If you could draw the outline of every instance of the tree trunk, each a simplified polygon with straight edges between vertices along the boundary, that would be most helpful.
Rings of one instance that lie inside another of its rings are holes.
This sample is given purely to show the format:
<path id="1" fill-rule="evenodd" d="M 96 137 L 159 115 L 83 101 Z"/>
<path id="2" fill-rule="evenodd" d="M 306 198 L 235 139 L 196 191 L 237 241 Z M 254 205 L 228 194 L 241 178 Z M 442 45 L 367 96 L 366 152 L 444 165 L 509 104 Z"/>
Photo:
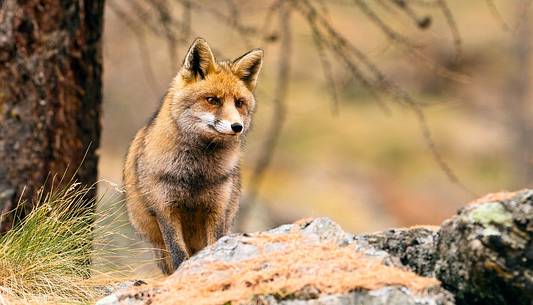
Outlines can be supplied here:
<path id="1" fill-rule="evenodd" d="M 76 1 L 58 0 L 0 0 L 0 213 L 0 232 L 5 232 L 32 207 L 37 192 L 41 186 L 50 187 L 53 176 L 72 177 L 83 184 L 92 185 L 97 179 L 97 150 L 100 137 L 100 119 L 102 92 L 102 59 L 101 44 L 104 0 L 80 0 Z M 15 208 L 20 199 L 24 207 L 16 213 L 16 220 L 13 213 L 7 213 Z"/>

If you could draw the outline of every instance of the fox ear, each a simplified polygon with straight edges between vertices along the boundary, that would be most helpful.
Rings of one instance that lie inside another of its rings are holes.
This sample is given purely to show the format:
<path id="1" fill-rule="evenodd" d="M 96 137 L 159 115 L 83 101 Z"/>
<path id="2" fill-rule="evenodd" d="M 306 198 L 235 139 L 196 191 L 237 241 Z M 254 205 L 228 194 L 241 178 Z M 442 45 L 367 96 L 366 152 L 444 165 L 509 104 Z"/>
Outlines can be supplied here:
<path id="1" fill-rule="evenodd" d="M 254 49 L 234 60 L 232 64 L 234 73 L 239 79 L 243 81 L 250 91 L 254 91 L 257 81 L 258 75 L 260 71 L 262 65 L 263 57 L 263 53 L 264 53 L 262 49 Z"/>
<path id="2" fill-rule="evenodd" d="M 189 49 L 183 63 L 180 73 L 183 78 L 188 81 L 192 81 L 204 79 L 206 75 L 214 69 L 215 65 L 215 59 L 213 54 L 209 46 L 206 41 L 202 38 L 197 38 L 193 43 Z"/>

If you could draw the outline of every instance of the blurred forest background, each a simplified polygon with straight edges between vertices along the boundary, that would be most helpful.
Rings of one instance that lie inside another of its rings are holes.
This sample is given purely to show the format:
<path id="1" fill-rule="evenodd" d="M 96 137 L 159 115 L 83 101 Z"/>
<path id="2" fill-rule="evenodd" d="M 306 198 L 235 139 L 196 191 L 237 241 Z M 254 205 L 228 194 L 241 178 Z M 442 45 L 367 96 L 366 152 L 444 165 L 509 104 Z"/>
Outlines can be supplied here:
<path id="1" fill-rule="evenodd" d="M 412 225 L 438 225 L 466 203 L 487 193 L 533 187 L 533 124 L 531 38 L 533 0 L 499 0 L 469 1 L 447 0 L 93 0 L 0 0 L 0 267 L 0 297 L 34 300 L 39 304 L 60 299 L 88 303 L 102 293 L 102 283 L 161 275 L 154 263 L 151 246 L 139 240 L 127 221 L 122 185 L 122 168 L 128 144 L 156 109 L 181 64 L 184 54 L 195 37 L 205 37 L 219 60 L 236 58 L 252 48 L 264 48 L 265 57 L 256 92 L 258 107 L 241 165 L 244 176 L 241 206 L 235 231 L 252 232 L 310 217 L 330 217 L 347 231 L 358 233 Z"/>
<path id="2" fill-rule="evenodd" d="M 265 49 L 265 59 L 257 91 L 258 108 L 243 160 L 243 199 L 250 195 L 251 178 L 268 140 L 272 122 L 283 124 L 270 164 L 257 188 L 254 204 L 246 208 L 237 230 L 253 231 L 305 217 L 329 216 L 351 232 L 373 231 L 395 226 L 438 224 L 475 196 L 501 190 L 513 190 L 532 186 L 532 108 L 530 44 L 531 26 L 527 18 L 531 13 L 530 1 L 344 1 L 310 1 L 328 23 L 368 58 L 389 80 L 375 86 L 358 77 L 349 63 L 343 62 L 333 48 L 321 47 L 320 40 L 313 33 L 305 7 L 281 15 L 271 1 L 143 1 L 109 0 L 106 5 L 103 49 L 104 71 L 103 131 L 100 151 L 99 178 L 120 185 L 123 160 L 130 140 L 156 108 L 193 38 L 200 35 L 209 42 L 219 59 L 234 58 L 253 47 Z M 428 139 L 416 109 L 423 110 L 433 140 Z M 287 86 L 280 117 L 279 77 Z M 290 67 L 285 74 L 279 72 L 284 61 Z M 409 101 L 402 100 L 404 92 L 410 95 Z M 432 144 L 441 156 L 432 154 Z M 283 33 L 290 27 L 290 37 Z"/>

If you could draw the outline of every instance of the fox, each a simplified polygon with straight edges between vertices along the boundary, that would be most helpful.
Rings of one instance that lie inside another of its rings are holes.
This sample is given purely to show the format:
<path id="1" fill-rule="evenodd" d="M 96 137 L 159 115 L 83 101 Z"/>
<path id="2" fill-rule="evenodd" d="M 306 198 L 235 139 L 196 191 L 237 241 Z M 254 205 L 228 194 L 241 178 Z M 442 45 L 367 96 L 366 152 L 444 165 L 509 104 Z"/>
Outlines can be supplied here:
<path id="1" fill-rule="evenodd" d="M 240 157 L 256 106 L 254 93 L 263 61 L 263 49 L 253 49 L 232 61 L 217 61 L 205 38 L 196 38 L 188 50 L 182 64 L 169 86 L 158 108 L 146 124 L 137 132 L 128 149 L 123 170 L 123 180 L 128 216 L 133 227 L 142 238 L 152 244 L 159 268 L 163 274 L 170 274 L 178 268 L 183 261 L 230 232 L 238 210 L 241 188 Z"/>

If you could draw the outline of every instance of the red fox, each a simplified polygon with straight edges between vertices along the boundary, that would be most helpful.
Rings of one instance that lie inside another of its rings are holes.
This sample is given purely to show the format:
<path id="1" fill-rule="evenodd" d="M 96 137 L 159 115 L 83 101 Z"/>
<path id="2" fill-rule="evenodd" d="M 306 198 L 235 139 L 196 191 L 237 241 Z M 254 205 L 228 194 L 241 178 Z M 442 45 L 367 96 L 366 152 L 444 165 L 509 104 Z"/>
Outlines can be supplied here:
<path id="1" fill-rule="evenodd" d="M 171 274 L 186 259 L 229 232 L 237 211 L 240 192 L 240 156 L 245 137 L 250 129 L 256 102 L 253 94 L 264 55 L 262 49 L 253 49 L 235 60 L 217 62 L 205 39 L 197 38 L 187 52 L 182 66 L 173 80 L 159 108 L 147 124 L 138 131 L 128 150 L 123 172 L 127 206 L 130 221 L 139 234 L 154 246 L 159 267 L 164 274 Z"/>

